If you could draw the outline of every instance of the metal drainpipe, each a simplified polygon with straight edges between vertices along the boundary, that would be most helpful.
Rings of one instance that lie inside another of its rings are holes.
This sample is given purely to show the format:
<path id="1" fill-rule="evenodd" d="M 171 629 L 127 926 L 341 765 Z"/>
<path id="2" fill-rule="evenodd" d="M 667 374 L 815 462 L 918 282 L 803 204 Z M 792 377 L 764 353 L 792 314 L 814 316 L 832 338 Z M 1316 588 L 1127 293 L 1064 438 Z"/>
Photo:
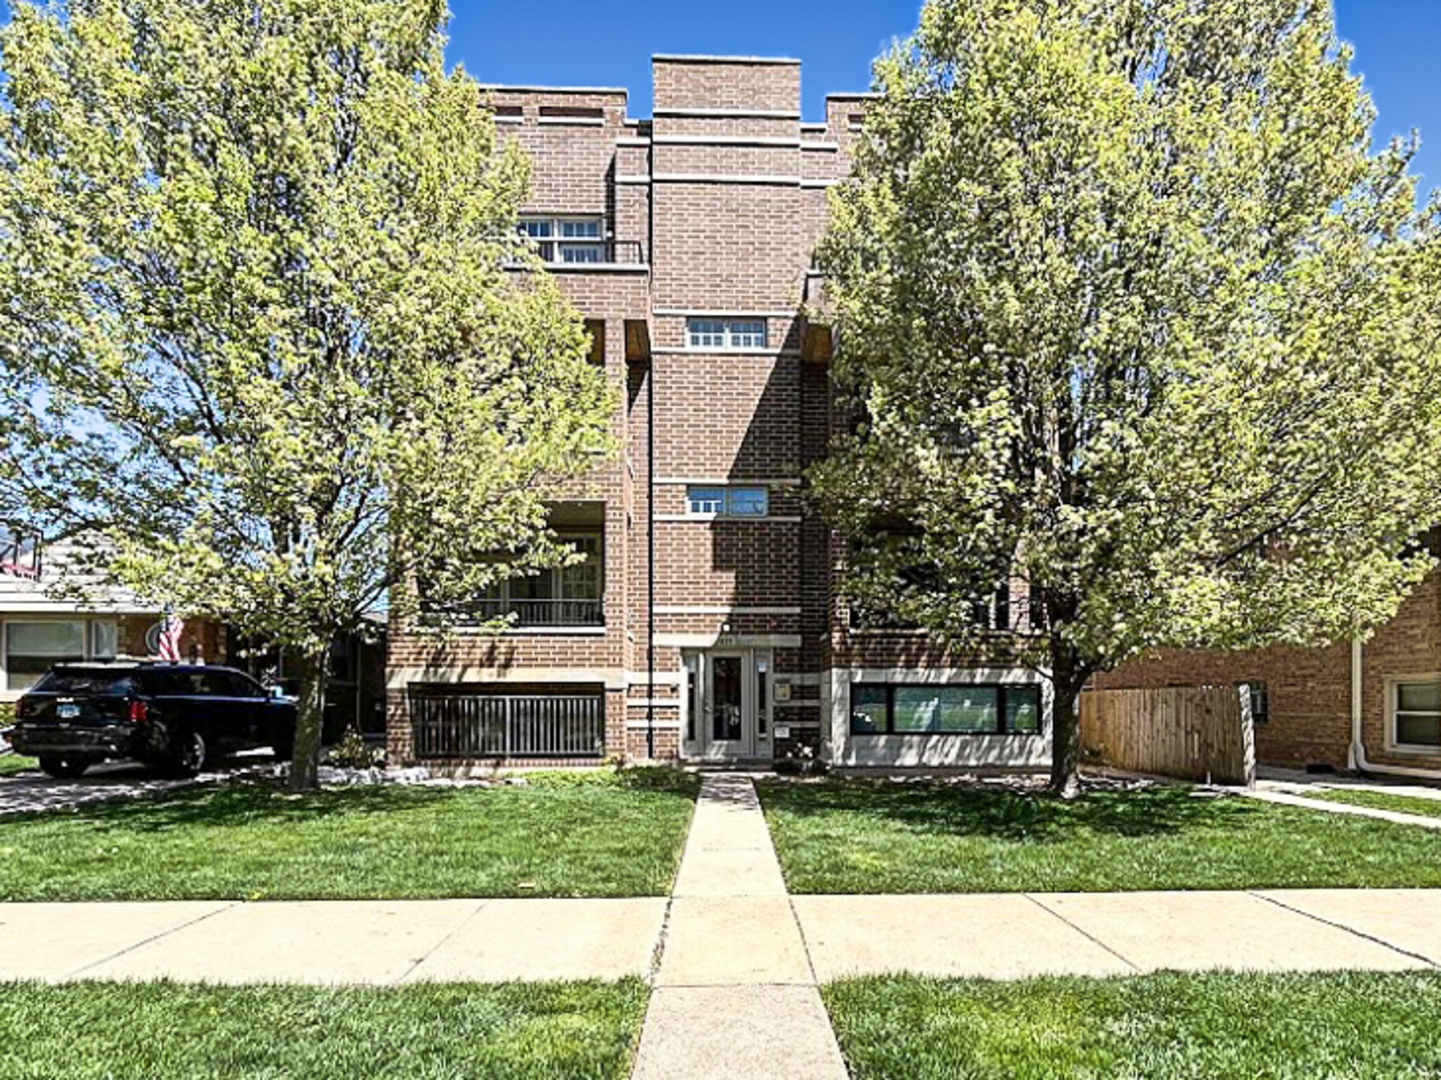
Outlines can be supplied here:
<path id="1" fill-rule="evenodd" d="M 647 396 L 647 460 L 648 516 L 647 543 L 648 548 L 647 579 L 648 626 L 647 633 L 647 728 L 646 732 L 647 758 L 653 760 L 655 756 L 655 609 L 654 598 L 656 574 L 655 569 L 656 548 L 655 537 L 656 514 L 654 509 L 655 487 L 655 441 L 654 432 L 656 377 L 656 365 L 652 354 L 648 376 L 649 385 Z"/>

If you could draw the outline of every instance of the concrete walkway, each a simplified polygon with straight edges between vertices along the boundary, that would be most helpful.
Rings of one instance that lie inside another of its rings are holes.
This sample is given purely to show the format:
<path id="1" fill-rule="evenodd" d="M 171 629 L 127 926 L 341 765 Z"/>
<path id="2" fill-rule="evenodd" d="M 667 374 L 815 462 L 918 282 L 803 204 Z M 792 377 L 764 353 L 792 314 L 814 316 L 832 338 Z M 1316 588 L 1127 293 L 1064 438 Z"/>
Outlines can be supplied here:
<path id="1" fill-rule="evenodd" d="M 670 905 L 662 951 L 633 1074 L 635 1080 L 844 1080 L 847 1074 L 818 991 L 816 974 L 785 886 L 754 787 L 744 776 L 718 775 L 704 778 Z"/>
<path id="2" fill-rule="evenodd" d="M 667 902 L 663 897 L 632 899 L 526 899 L 395 901 L 0 903 L 0 979 L 169 979 L 218 983 L 277 982 L 384 985 L 426 980 L 492 982 L 649 976 Z"/>

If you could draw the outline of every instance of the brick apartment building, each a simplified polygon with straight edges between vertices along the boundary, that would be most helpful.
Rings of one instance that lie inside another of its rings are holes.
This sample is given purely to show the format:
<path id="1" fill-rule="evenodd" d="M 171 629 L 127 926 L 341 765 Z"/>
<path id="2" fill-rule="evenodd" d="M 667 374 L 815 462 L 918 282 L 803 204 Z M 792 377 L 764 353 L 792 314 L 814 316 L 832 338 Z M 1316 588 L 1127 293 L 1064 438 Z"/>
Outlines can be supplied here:
<path id="1" fill-rule="evenodd" d="M 1049 690 L 1037 675 L 1018 666 L 949 657 L 918 632 L 856 628 L 834 587 L 835 541 L 802 504 L 802 472 L 826 450 L 831 412 L 830 334 L 802 313 L 819 290 L 809 257 L 825 222 L 827 189 L 843 179 L 865 95 L 831 95 L 822 124 L 800 121 L 800 64 L 793 60 L 656 56 L 653 118 L 630 119 L 624 89 L 495 87 L 490 94 L 500 131 L 517 139 L 533 160 L 533 189 L 523 224 L 592 331 L 596 358 L 627 392 L 615 421 L 624 446 L 621 459 L 553 511 L 553 526 L 587 553 L 585 564 L 508 584 L 475 603 L 476 620 L 509 611 L 515 627 L 501 634 L 463 628 L 447 636 L 396 620 L 390 626 L 386 701 L 391 759 L 450 765 L 597 758 L 767 761 L 809 749 L 844 765 L 926 764 L 1043 767 L 1049 764 Z"/>

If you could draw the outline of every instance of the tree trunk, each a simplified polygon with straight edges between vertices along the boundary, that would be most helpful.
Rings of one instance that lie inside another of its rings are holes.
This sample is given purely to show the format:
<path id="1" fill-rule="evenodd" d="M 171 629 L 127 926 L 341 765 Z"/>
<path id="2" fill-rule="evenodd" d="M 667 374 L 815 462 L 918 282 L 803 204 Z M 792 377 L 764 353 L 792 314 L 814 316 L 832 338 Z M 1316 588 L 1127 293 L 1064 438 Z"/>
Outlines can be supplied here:
<path id="1" fill-rule="evenodd" d="M 318 767 L 323 729 L 323 709 L 328 673 L 328 648 L 323 647 L 302 654 L 296 729 L 288 788 L 295 792 L 314 790 L 318 787 Z"/>
<path id="2" fill-rule="evenodd" d="M 1080 759 L 1080 695 L 1084 680 L 1073 647 L 1055 637 L 1051 645 L 1053 690 L 1053 757 L 1049 789 L 1052 794 L 1063 799 L 1072 799 L 1080 793 L 1079 763 Z"/>

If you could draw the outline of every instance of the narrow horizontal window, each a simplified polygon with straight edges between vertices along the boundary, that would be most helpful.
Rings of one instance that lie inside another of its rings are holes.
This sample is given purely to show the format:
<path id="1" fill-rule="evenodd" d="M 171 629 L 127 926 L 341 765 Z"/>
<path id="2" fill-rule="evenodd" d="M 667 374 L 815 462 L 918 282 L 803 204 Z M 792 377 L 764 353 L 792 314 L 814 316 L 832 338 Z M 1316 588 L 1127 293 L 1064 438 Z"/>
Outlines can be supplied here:
<path id="1" fill-rule="evenodd" d="M 768 346 L 768 328 L 765 320 L 721 319 L 698 318 L 687 320 L 687 337 L 690 348 L 719 349 L 762 349 Z"/>
<path id="2" fill-rule="evenodd" d="M 769 512 L 768 491 L 765 487 L 693 487 L 688 489 L 687 498 L 688 513 L 699 515 L 710 515 L 735 518 L 765 518 Z"/>

